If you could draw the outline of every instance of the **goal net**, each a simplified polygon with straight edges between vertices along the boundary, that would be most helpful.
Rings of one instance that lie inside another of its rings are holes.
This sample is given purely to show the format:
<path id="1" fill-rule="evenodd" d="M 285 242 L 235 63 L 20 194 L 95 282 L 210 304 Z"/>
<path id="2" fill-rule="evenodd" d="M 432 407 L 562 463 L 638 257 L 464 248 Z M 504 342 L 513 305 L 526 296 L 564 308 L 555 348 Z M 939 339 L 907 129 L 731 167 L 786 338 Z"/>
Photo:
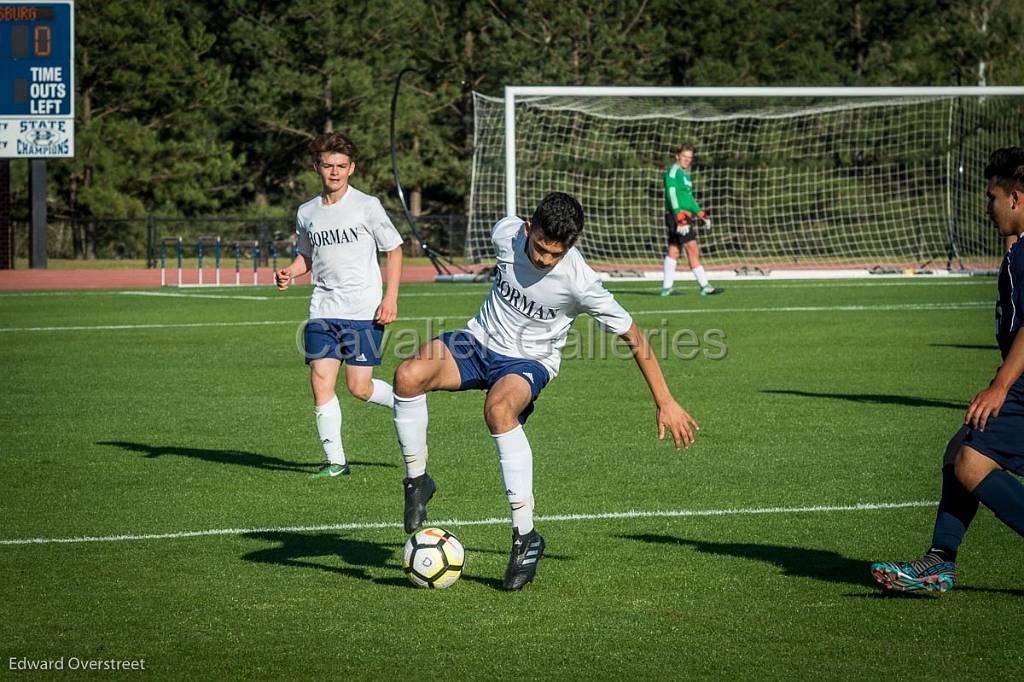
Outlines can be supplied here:
<path id="1" fill-rule="evenodd" d="M 545 193 L 557 190 L 574 194 L 584 206 L 587 223 L 579 245 L 592 263 L 625 268 L 659 265 L 665 249 L 663 173 L 674 160 L 673 150 L 686 141 L 697 147 L 693 167 L 694 197 L 712 219 L 712 228 L 701 236 L 702 259 L 709 266 L 772 269 L 844 269 L 915 268 L 990 269 L 996 267 L 1004 247 L 986 215 L 983 170 L 992 149 L 1024 143 L 1024 88 L 677 88 L 561 88 L 507 87 L 505 99 L 475 94 L 475 138 L 466 255 L 482 260 L 493 259 L 488 230 L 497 219 L 512 212 L 527 217 Z M 507 145 L 506 126 L 515 130 Z"/>

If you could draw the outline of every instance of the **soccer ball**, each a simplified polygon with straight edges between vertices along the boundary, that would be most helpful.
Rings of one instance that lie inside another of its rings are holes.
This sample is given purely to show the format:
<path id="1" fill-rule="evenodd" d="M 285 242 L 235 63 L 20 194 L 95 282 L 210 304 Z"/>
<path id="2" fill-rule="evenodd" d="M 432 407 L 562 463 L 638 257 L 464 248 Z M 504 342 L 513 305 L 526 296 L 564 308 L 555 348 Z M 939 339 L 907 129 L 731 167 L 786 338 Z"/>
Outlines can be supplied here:
<path id="1" fill-rule="evenodd" d="M 427 528 L 414 533 L 405 544 L 403 552 L 403 568 L 409 580 L 419 587 L 432 588 L 445 588 L 456 582 L 461 575 L 464 565 L 464 548 L 456 537 L 443 529 L 435 528 Z"/>

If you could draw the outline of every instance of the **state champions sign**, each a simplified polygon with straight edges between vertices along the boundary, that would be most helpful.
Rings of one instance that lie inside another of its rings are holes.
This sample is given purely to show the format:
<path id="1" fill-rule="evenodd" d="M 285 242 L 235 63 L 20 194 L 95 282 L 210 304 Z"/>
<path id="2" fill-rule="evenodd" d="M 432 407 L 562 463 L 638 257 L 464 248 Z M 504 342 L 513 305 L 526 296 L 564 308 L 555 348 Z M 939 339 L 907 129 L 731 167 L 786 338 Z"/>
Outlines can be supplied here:
<path id="1" fill-rule="evenodd" d="M 68 0 L 39 0 L 27 2 L 12 2 L 0 0 L 0 158 L 65 158 L 74 156 L 74 18 L 73 3 Z"/>

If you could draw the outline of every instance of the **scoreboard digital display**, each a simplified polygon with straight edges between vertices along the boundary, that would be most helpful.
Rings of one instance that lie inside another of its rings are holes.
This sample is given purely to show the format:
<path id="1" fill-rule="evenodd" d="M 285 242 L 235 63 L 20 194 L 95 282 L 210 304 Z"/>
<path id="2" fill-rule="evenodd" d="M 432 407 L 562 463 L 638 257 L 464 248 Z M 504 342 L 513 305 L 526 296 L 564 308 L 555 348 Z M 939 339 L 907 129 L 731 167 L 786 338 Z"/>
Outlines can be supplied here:
<path id="1" fill-rule="evenodd" d="M 74 153 L 74 42 L 73 3 L 68 0 L 27 2 L 7 2 L 0 0 L 0 120 L 0 158 L 38 158 L 71 157 Z"/>

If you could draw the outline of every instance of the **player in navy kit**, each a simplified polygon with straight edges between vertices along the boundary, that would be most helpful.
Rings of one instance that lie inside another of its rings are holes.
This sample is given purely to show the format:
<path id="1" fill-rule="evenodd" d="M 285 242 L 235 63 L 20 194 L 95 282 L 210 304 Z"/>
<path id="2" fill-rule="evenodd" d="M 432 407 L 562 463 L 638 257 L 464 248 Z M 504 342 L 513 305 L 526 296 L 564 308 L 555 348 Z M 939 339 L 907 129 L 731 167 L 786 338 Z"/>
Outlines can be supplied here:
<path id="1" fill-rule="evenodd" d="M 401 238 L 377 198 L 366 194 L 348 184 L 356 165 L 357 149 L 355 143 L 337 132 L 319 135 L 311 146 L 315 168 L 322 181 L 322 193 L 298 207 L 296 222 L 298 258 L 290 265 L 274 274 L 278 289 L 286 290 L 293 278 L 313 270 L 313 287 L 304 338 L 306 362 L 310 367 L 316 424 L 326 460 L 313 477 L 329 478 L 350 473 L 341 440 L 341 409 L 334 388 L 341 364 L 345 364 L 346 383 L 351 394 L 361 400 L 391 408 L 394 400 L 391 384 L 372 377 L 373 367 L 381 363 L 383 328 L 397 318 L 397 302 L 402 263 Z M 383 293 L 377 252 L 387 252 L 387 291 Z"/>
<path id="2" fill-rule="evenodd" d="M 528 222 L 513 216 L 498 221 L 491 232 L 496 255 L 496 270 L 491 290 L 478 313 L 461 331 L 444 334 L 420 348 L 416 356 L 401 363 L 395 374 L 395 425 L 406 466 L 405 491 L 405 530 L 410 533 L 426 521 L 426 504 L 437 489 L 427 472 L 427 391 L 487 390 L 484 416 L 495 443 L 513 524 L 513 548 L 503 581 L 504 589 L 518 590 L 533 579 L 545 542 L 533 525 L 534 508 L 531 447 L 523 428 L 543 387 L 558 373 L 561 350 L 575 317 L 588 312 L 603 329 L 619 336 L 628 344 L 656 402 L 659 438 L 669 431 L 677 447 L 691 444 L 698 426 L 671 395 L 656 357 L 650 350 L 646 336 L 602 284 L 574 244 L 583 227 L 583 209 L 571 195 L 557 192 L 545 196 Z"/>
<path id="3" fill-rule="evenodd" d="M 1024 323 L 1024 239 L 1020 238 L 1024 231 L 1024 147 L 998 149 L 992 154 L 985 170 L 989 215 L 1004 238 L 1018 238 L 1005 255 L 1000 268 L 996 309 L 996 336 L 1003 361 L 990 385 L 975 396 L 967 410 L 964 425 L 947 446 L 942 469 L 942 492 L 930 547 L 923 557 L 915 561 L 881 562 L 871 567 L 878 584 L 901 591 L 936 590 L 943 592 L 953 587 L 957 581 L 955 562 L 959 547 L 981 502 L 1008 526 L 1024 537 L 1024 486 L 1009 472 L 1024 475 L 1024 336 L 1018 333 Z"/>

